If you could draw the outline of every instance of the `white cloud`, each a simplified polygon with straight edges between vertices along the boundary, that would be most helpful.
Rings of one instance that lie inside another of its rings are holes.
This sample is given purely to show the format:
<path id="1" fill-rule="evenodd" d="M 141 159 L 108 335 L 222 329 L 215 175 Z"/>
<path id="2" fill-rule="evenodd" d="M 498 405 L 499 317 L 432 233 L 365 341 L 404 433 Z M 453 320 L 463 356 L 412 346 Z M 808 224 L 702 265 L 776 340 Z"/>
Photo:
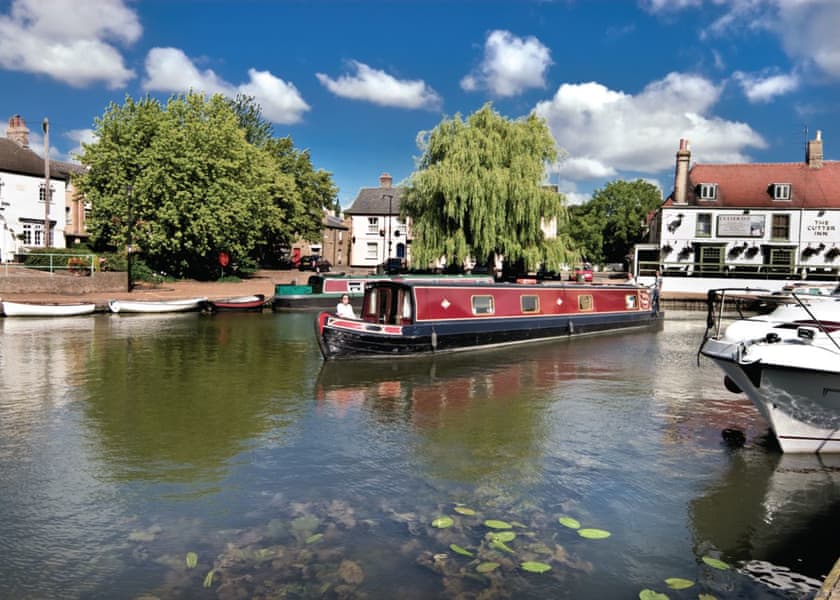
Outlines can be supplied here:
<path id="1" fill-rule="evenodd" d="M 495 30 L 489 34 L 485 43 L 484 57 L 480 66 L 461 80 L 461 88 L 467 91 L 486 89 L 496 96 L 505 97 L 517 95 L 530 88 L 545 88 L 545 72 L 551 64 L 550 50 L 534 37 L 520 38 L 507 31 Z"/>
<path id="2" fill-rule="evenodd" d="M 63 135 L 74 142 L 75 146 L 67 153 L 67 159 L 75 161 L 77 156 L 83 152 L 82 144 L 90 144 L 97 140 L 94 129 L 85 128 L 87 129 L 76 129 L 67 131 Z"/>
<path id="3" fill-rule="evenodd" d="M 768 102 L 777 96 L 795 91 L 799 86 L 799 81 L 797 75 L 785 75 L 785 74 L 766 76 L 758 76 L 738 71 L 733 74 L 733 78 L 740 84 L 748 100 L 753 103 L 764 102 Z"/>
<path id="4" fill-rule="evenodd" d="M 441 97 L 422 80 L 400 80 L 381 70 L 377 70 L 357 61 L 350 61 L 351 66 L 355 68 L 355 75 L 343 75 L 335 80 L 322 73 L 315 74 L 321 84 L 334 94 L 341 97 L 371 102 L 377 105 L 413 109 L 438 109 L 441 104 Z"/>
<path id="5" fill-rule="evenodd" d="M 806 0 L 790 1 L 776 0 L 778 4 L 778 20 L 773 23 L 773 28 L 781 38 L 784 49 L 791 56 L 807 64 L 812 64 L 825 73 L 834 78 L 840 78 L 840 37 L 836 34 L 840 28 L 840 4 L 834 0 Z"/>
<path id="6" fill-rule="evenodd" d="M 112 88 L 123 87 L 136 74 L 124 66 L 123 57 L 111 42 L 129 44 L 139 39 L 142 29 L 136 12 L 128 8 L 122 0 L 99 0 L 95 2 L 80 2 L 76 0 L 13 0 L 9 14 L 0 16 L 0 67 L 11 70 L 43 74 L 73 86 L 82 87 L 101 80 Z"/>
<path id="7" fill-rule="evenodd" d="M 680 138 L 698 141 L 692 159 L 704 162 L 746 162 L 745 148 L 764 148 L 765 141 L 746 124 L 724 120 L 709 113 L 720 96 L 720 89 L 704 78 L 690 74 L 672 73 L 661 80 L 652 82 L 636 95 L 611 90 L 598 83 L 566 84 L 559 87 L 553 98 L 536 104 L 536 113 L 546 120 L 558 145 L 567 151 L 569 158 L 552 169 L 568 178 L 579 180 L 601 178 L 611 172 L 628 171 L 653 174 L 673 167 Z"/>
<path id="8" fill-rule="evenodd" d="M 153 48 L 147 55 L 145 64 L 146 76 L 143 82 L 144 89 L 148 91 L 181 92 L 192 90 L 212 95 L 218 93 L 232 98 L 241 93 L 253 97 L 260 106 L 264 117 L 272 122 L 282 124 L 292 124 L 301 121 L 304 113 L 310 109 L 309 105 L 305 102 L 295 86 L 267 72 L 249 68 L 249 82 L 237 85 L 232 84 L 219 77 L 212 69 L 199 70 L 184 52 L 176 48 Z"/>

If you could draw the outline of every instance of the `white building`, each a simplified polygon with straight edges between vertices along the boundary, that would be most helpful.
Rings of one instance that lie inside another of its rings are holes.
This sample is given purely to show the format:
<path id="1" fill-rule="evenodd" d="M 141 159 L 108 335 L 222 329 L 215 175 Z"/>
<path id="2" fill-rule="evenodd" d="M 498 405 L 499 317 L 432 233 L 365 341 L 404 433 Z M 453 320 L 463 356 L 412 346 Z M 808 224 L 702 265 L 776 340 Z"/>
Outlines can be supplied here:
<path id="1" fill-rule="evenodd" d="M 375 188 L 362 188 L 351 206 L 344 211 L 344 215 L 350 218 L 350 266 L 373 268 L 390 258 L 399 258 L 406 265 L 410 260 L 410 223 L 402 220 L 400 214 L 403 188 L 392 186 L 392 177 L 384 172 L 380 177 L 380 186 Z"/>
<path id="2" fill-rule="evenodd" d="M 687 141 L 682 139 L 677 153 L 674 190 L 650 222 L 650 243 L 636 247 L 636 274 L 651 277 L 658 268 L 665 275 L 665 290 L 698 291 L 733 285 L 733 279 L 750 282 L 755 287 L 777 287 L 787 279 L 837 280 L 840 269 L 840 161 L 823 161 L 823 142 L 819 131 L 808 143 L 804 163 L 690 164 L 691 153 Z"/>
<path id="3" fill-rule="evenodd" d="M 58 169 L 50 173 L 50 194 L 45 194 L 45 160 L 29 148 L 29 132 L 22 118 L 16 115 L 10 119 L 5 138 L 0 136 L 0 224 L 0 260 L 7 262 L 13 259 L 14 255 L 32 248 L 48 246 L 45 231 L 46 208 L 44 198 L 49 197 L 49 229 L 51 236 L 50 247 L 65 248 L 65 201 L 68 173 L 66 169 Z"/>

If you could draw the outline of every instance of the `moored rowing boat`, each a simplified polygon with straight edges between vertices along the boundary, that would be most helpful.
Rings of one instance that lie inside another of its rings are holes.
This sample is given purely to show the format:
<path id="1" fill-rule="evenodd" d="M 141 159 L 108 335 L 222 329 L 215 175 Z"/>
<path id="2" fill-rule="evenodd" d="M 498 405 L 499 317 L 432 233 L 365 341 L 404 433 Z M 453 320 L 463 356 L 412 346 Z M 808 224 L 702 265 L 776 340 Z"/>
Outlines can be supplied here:
<path id="1" fill-rule="evenodd" d="M 193 298 L 177 300 L 149 301 L 115 300 L 110 300 L 108 303 L 109 310 L 114 313 L 156 313 L 198 311 L 207 301 L 206 297 L 199 298 Z"/>
<path id="2" fill-rule="evenodd" d="M 43 303 L 2 301 L 3 314 L 8 317 L 56 317 L 81 315 L 93 313 L 95 309 L 95 303 Z"/>

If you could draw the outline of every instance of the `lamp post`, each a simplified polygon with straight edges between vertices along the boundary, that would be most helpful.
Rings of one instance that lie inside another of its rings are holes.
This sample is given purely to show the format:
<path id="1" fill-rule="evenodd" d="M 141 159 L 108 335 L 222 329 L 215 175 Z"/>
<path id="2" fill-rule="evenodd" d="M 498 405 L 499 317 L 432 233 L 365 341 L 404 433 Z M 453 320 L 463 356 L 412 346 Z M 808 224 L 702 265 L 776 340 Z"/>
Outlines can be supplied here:
<path id="1" fill-rule="evenodd" d="M 126 185 L 127 217 L 127 291 L 129 292 L 133 291 L 132 269 L 132 256 L 133 252 L 132 241 L 133 243 L 132 234 L 133 223 L 132 220 L 132 196 L 133 186 L 129 185 Z"/>
<path id="2" fill-rule="evenodd" d="M 44 135 L 45 154 L 44 159 L 45 180 L 44 187 L 45 214 L 44 223 L 44 244 L 45 248 L 51 247 L 50 224 L 50 203 L 52 199 L 50 176 L 50 168 L 49 153 L 50 149 L 49 142 L 49 123 L 47 118 L 43 118 L 42 127 Z"/>
<path id="3" fill-rule="evenodd" d="M 383 201 L 387 196 L 388 202 L 388 219 L 387 240 L 387 244 L 388 252 L 385 263 L 387 267 L 387 262 L 391 257 L 392 242 L 391 239 L 391 231 L 392 227 L 391 222 L 392 203 L 393 195 L 387 194 L 383 196 Z"/>

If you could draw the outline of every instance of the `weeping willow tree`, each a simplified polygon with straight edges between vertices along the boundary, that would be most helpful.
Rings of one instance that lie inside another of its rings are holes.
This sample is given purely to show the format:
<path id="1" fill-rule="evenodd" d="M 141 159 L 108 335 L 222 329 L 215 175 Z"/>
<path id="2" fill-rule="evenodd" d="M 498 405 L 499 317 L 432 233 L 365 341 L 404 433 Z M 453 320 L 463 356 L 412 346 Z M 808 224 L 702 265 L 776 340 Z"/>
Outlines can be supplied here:
<path id="1" fill-rule="evenodd" d="M 423 153 L 406 189 L 402 208 L 404 216 L 410 218 L 413 235 L 412 262 L 418 266 L 432 264 L 444 256 L 450 265 L 469 258 L 490 262 L 497 254 L 504 257 L 506 265 L 518 264 L 531 271 L 539 264 L 553 270 L 578 258 L 568 234 L 568 214 L 563 196 L 544 185 L 547 165 L 556 159 L 555 144 L 544 121 L 533 114 L 522 120 L 511 121 L 501 116 L 488 104 L 464 120 L 458 114 L 452 120 L 444 120 L 432 131 L 420 135 L 418 143 Z M 558 235 L 549 239 L 544 235 L 541 224 L 556 222 Z"/>

